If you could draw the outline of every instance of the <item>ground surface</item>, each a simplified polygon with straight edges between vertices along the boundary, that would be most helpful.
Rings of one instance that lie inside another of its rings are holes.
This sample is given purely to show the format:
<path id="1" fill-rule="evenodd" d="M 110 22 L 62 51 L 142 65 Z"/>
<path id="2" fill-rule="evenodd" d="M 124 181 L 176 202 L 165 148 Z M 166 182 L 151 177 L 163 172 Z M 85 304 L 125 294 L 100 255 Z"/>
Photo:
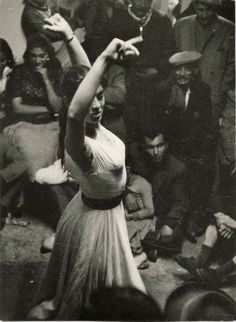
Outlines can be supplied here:
<path id="1" fill-rule="evenodd" d="M 7 225 L 0 233 L 1 255 L 0 253 L 0 320 L 25 320 L 26 314 L 31 306 L 33 298 L 35 295 L 38 284 L 47 264 L 50 254 L 42 255 L 39 251 L 42 240 L 51 234 L 51 229 L 47 225 L 37 218 L 22 218 L 31 221 L 27 227 L 22 227 L 11 225 Z M 150 263 L 150 267 L 146 270 L 140 271 L 149 292 L 158 302 L 163 308 L 170 292 L 183 282 L 182 276 L 186 273 L 171 259 L 163 259 L 159 258 L 155 263 Z M 198 244 L 184 243 L 183 252 L 186 255 L 193 255 L 198 252 L 202 238 L 200 238 Z M 236 300 L 236 282 L 232 280 L 231 285 L 223 289 Z"/>

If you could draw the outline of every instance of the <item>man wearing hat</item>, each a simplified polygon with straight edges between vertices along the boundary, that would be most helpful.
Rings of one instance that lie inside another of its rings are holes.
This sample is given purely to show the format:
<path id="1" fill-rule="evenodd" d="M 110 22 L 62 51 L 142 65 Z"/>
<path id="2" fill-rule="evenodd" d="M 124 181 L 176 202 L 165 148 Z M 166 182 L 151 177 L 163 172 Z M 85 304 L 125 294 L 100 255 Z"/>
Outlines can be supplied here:
<path id="1" fill-rule="evenodd" d="M 178 264 L 189 271 L 195 280 L 211 286 L 218 286 L 232 273 L 236 273 L 236 185 L 235 174 L 236 176 L 234 147 L 235 137 L 235 90 L 228 93 L 228 101 L 224 109 L 224 116 L 221 122 L 221 126 L 216 156 L 216 178 L 211 196 L 208 201 L 207 211 L 209 215 L 209 220 L 201 250 L 196 257 L 187 257 L 181 256 L 175 257 Z M 215 261 L 222 265 L 215 269 L 209 268 L 211 263 Z"/>
<path id="2" fill-rule="evenodd" d="M 212 289 L 206 286 L 201 285 L 195 282 L 190 282 L 182 285 L 173 290 L 168 297 L 165 305 L 163 321 L 230 321 L 235 320 L 236 312 L 236 303 L 233 298 L 228 295 L 228 294 L 221 290 Z"/>
<path id="3" fill-rule="evenodd" d="M 221 113 L 223 96 L 234 82 L 235 67 L 234 36 L 234 24 L 227 20 L 217 14 L 217 10 L 222 1 L 218 0 L 194 0 L 193 2 L 196 14 L 191 16 L 180 19 L 175 25 L 175 38 L 177 50 L 182 51 L 189 51 L 196 50 L 202 54 L 202 58 L 199 67 L 200 69 L 201 79 L 209 85 L 211 89 L 212 110 L 215 123 L 217 123 Z"/>
<path id="4" fill-rule="evenodd" d="M 156 90 L 156 104 L 153 108 L 152 113 L 155 122 L 161 121 L 167 124 L 170 152 L 177 158 L 186 164 L 188 169 L 189 185 L 189 194 L 191 205 L 191 213 L 188 234 L 192 241 L 195 241 L 195 235 L 199 229 L 202 223 L 202 216 L 200 216 L 204 209 L 209 194 L 211 190 L 211 178 L 213 166 L 214 136 L 212 124 L 212 120 L 210 94 L 210 89 L 208 85 L 197 79 L 198 73 L 198 64 L 202 57 L 200 53 L 195 51 L 178 52 L 170 57 L 169 62 L 172 67 L 172 74 L 169 80 L 159 85 Z"/>

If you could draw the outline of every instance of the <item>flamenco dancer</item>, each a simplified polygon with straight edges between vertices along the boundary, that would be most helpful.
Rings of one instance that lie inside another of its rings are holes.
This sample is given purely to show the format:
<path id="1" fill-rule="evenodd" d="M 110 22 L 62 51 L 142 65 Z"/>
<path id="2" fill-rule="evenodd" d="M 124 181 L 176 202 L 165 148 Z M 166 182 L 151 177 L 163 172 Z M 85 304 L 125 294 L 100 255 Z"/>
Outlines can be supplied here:
<path id="1" fill-rule="evenodd" d="M 106 286 L 132 287 L 146 292 L 145 287 L 139 274 L 130 249 L 122 201 L 122 194 L 124 190 L 126 181 L 125 158 L 125 146 L 121 140 L 103 127 L 100 123 L 104 104 L 104 99 L 100 82 L 103 74 L 110 61 L 122 60 L 128 55 L 139 56 L 139 51 L 129 43 L 115 38 L 97 59 L 87 74 L 82 80 L 69 106 L 65 144 L 66 151 L 65 156 L 67 166 L 75 180 L 79 182 L 81 189 L 68 205 L 58 225 L 54 246 L 46 272 L 37 295 L 36 304 L 27 315 L 30 320 L 43 320 L 47 319 L 66 320 L 81 319 L 90 308 L 90 296 L 93 291 Z M 63 18 L 57 14 L 47 20 L 47 29 L 63 33 L 69 47 L 76 40 Z"/>

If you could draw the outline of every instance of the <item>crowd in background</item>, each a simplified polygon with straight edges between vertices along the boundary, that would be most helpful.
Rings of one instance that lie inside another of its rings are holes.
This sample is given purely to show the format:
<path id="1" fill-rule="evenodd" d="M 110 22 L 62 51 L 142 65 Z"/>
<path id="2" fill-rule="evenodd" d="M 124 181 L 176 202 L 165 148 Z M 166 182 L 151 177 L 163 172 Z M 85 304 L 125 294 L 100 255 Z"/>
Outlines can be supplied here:
<path id="1" fill-rule="evenodd" d="M 55 231 L 62 214 L 67 205 L 79 190 L 79 182 L 75 182 L 72 174 L 66 169 L 64 144 L 68 106 L 73 96 L 79 79 L 86 69 L 73 60 L 69 47 L 70 39 L 65 41 L 61 34 L 45 29 L 45 19 L 58 12 L 65 18 L 93 64 L 114 37 L 134 44 L 140 52 L 140 57 L 112 62 L 106 70 L 102 80 L 103 94 L 105 101 L 102 125 L 121 139 L 126 145 L 127 182 L 123 197 L 130 245 L 138 269 L 148 268 L 150 262 L 163 255 L 174 257 L 178 264 L 187 270 L 193 280 L 210 285 L 220 285 L 227 276 L 236 270 L 235 237 L 236 224 L 235 209 L 235 69 L 234 17 L 230 0 L 193 0 L 185 11 L 181 11 L 181 1 L 168 1 L 167 15 L 151 7 L 152 0 L 81 0 L 71 8 L 61 8 L 56 4 L 49 6 L 48 0 L 25 0 L 21 23 L 27 43 L 23 63 L 17 65 L 6 38 L 0 40 L 0 228 L 4 228 L 6 215 L 18 216 L 21 211 L 44 213 Z M 187 258 L 181 255 L 182 243 L 185 238 L 194 243 L 205 232 L 205 238 L 199 254 L 196 258 Z M 54 233 L 41 247 L 42 252 L 51 251 L 54 241 Z M 219 265 L 214 269 L 209 266 L 216 259 Z M 227 247 L 227 253 L 220 251 Z"/>

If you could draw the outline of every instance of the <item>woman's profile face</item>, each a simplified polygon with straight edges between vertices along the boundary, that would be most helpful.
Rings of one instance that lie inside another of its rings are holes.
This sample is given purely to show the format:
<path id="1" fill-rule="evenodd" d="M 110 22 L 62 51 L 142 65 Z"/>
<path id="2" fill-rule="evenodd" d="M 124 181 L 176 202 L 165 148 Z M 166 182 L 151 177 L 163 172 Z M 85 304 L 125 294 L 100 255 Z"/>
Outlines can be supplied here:
<path id="1" fill-rule="evenodd" d="M 28 63 L 34 68 L 32 69 L 39 69 L 43 68 L 45 64 L 46 64 L 49 59 L 48 53 L 42 48 L 38 47 L 34 47 L 36 48 L 31 48 L 28 52 L 27 59 Z"/>
<path id="2" fill-rule="evenodd" d="M 96 95 L 92 103 L 88 114 L 87 115 L 85 120 L 87 125 L 97 126 L 100 122 L 102 118 L 103 110 L 105 102 L 104 96 L 103 94 L 103 90 L 102 86 L 99 86 L 97 90 Z"/>
<path id="3" fill-rule="evenodd" d="M 2 75 L 4 70 L 7 65 L 7 58 L 4 53 L 0 51 L 0 78 Z"/>

